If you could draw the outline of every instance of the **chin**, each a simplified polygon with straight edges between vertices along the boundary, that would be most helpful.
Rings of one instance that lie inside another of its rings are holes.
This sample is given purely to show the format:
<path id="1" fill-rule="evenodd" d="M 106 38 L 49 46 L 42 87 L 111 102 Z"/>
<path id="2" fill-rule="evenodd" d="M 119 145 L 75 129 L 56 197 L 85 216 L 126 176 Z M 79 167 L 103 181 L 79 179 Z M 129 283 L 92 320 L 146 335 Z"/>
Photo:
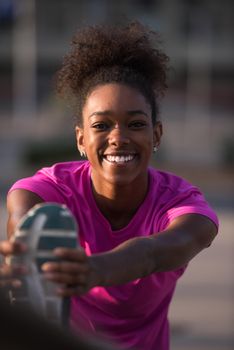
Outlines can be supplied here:
<path id="1" fill-rule="evenodd" d="M 135 181 L 136 179 L 135 175 L 134 178 L 131 176 L 116 175 L 114 176 L 106 177 L 106 181 L 110 184 L 117 187 L 119 186 L 120 187 L 125 186 L 129 186 L 134 183 L 134 179 Z"/>

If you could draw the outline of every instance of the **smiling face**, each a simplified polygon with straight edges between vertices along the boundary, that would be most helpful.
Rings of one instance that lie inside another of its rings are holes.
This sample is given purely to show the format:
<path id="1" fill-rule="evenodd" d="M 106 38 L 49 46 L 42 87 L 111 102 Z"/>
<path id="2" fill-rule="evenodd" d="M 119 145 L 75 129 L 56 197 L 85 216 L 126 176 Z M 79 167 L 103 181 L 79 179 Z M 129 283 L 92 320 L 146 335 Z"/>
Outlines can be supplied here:
<path id="1" fill-rule="evenodd" d="M 102 192 L 102 190 L 106 185 L 110 186 L 122 186 L 131 184 L 137 186 L 147 185 L 147 169 L 154 145 L 159 145 L 162 132 L 161 122 L 157 122 L 155 126 L 152 125 L 151 114 L 151 107 L 145 98 L 138 90 L 122 84 L 111 83 L 96 87 L 87 97 L 83 110 L 83 128 L 77 127 L 76 130 L 78 148 L 86 153 L 92 168 L 91 174 L 94 187 Z"/>

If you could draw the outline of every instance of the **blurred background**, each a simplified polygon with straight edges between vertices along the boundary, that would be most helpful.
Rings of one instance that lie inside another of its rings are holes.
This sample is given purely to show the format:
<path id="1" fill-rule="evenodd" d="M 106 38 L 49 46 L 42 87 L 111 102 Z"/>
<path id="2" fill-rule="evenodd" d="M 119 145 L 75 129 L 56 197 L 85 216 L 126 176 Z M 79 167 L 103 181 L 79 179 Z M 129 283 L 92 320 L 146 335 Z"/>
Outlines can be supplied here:
<path id="1" fill-rule="evenodd" d="M 170 58 L 169 89 L 161 105 L 161 117 L 164 127 L 164 135 L 162 145 L 152 164 L 158 168 L 174 172 L 199 186 L 211 204 L 216 210 L 220 219 L 220 233 L 210 249 L 203 252 L 191 262 L 186 274 L 179 283 L 170 312 L 172 335 L 172 350 L 229 350 L 234 348 L 234 307 L 233 254 L 234 240 L 232 232 L 234 227 L 233 202 L 234 186 L 234 118 L 233 114 L 234 98 L 234 8 L 232 0 L 128 0 L 109 1 L 104 0 L 0 0 L 0 149 L 1 169 L 0 188 L 1 218 L 0 222 L 1 238 L 5 237 L 6 214 L 5 201 L 7 190 L 16 179 L 33 174 L 36 169 L 61 161 L 80 158 L 76 150 L 74 134 L 74 122 L 72 113 L 55 95 L 53 82 L 54 74 L 60 66 L 64 55 L 68 50 L 72 36 L 77 29 L 88 24 L 107 23 L 124 23 L 136 19 L 161 33 L 164 49 Z"/>

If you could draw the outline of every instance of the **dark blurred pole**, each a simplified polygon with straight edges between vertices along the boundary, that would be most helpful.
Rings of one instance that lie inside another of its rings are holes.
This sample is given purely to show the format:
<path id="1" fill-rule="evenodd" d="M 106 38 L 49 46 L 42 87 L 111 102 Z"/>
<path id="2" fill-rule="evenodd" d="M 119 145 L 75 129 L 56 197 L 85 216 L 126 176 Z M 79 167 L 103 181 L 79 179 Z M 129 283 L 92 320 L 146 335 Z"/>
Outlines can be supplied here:
<path id="1" fill-rule="evenodd" d="M 13 43 L 12 54 L 13 76 L 13 118 L 14 122 L 30 119 L 34 119 L 36 116 L 36 35 L 35 12 L 35 0 L 14 0 L 14 8 L 15 20 L 13 30 Z"/>

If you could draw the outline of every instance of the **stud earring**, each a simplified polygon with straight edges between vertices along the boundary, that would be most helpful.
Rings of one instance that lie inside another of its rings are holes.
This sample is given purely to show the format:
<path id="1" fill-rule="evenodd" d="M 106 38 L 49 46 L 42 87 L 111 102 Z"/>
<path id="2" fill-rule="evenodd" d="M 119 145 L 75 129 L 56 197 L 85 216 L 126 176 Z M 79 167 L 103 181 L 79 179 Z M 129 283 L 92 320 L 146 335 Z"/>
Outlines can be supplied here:
<path id="1" fill-rule="evenodd" d="M 155 154 L 158 150 L 158 147 L 156 146 L 153 147 L 153 151 Z"/>
<path id="2" fill-rule="evenodd" d="M 79 148 L 79 152 L 81 157 L 85 157 L 86 155 L 85 151 L 84 150 L 80 150 Z"/>

